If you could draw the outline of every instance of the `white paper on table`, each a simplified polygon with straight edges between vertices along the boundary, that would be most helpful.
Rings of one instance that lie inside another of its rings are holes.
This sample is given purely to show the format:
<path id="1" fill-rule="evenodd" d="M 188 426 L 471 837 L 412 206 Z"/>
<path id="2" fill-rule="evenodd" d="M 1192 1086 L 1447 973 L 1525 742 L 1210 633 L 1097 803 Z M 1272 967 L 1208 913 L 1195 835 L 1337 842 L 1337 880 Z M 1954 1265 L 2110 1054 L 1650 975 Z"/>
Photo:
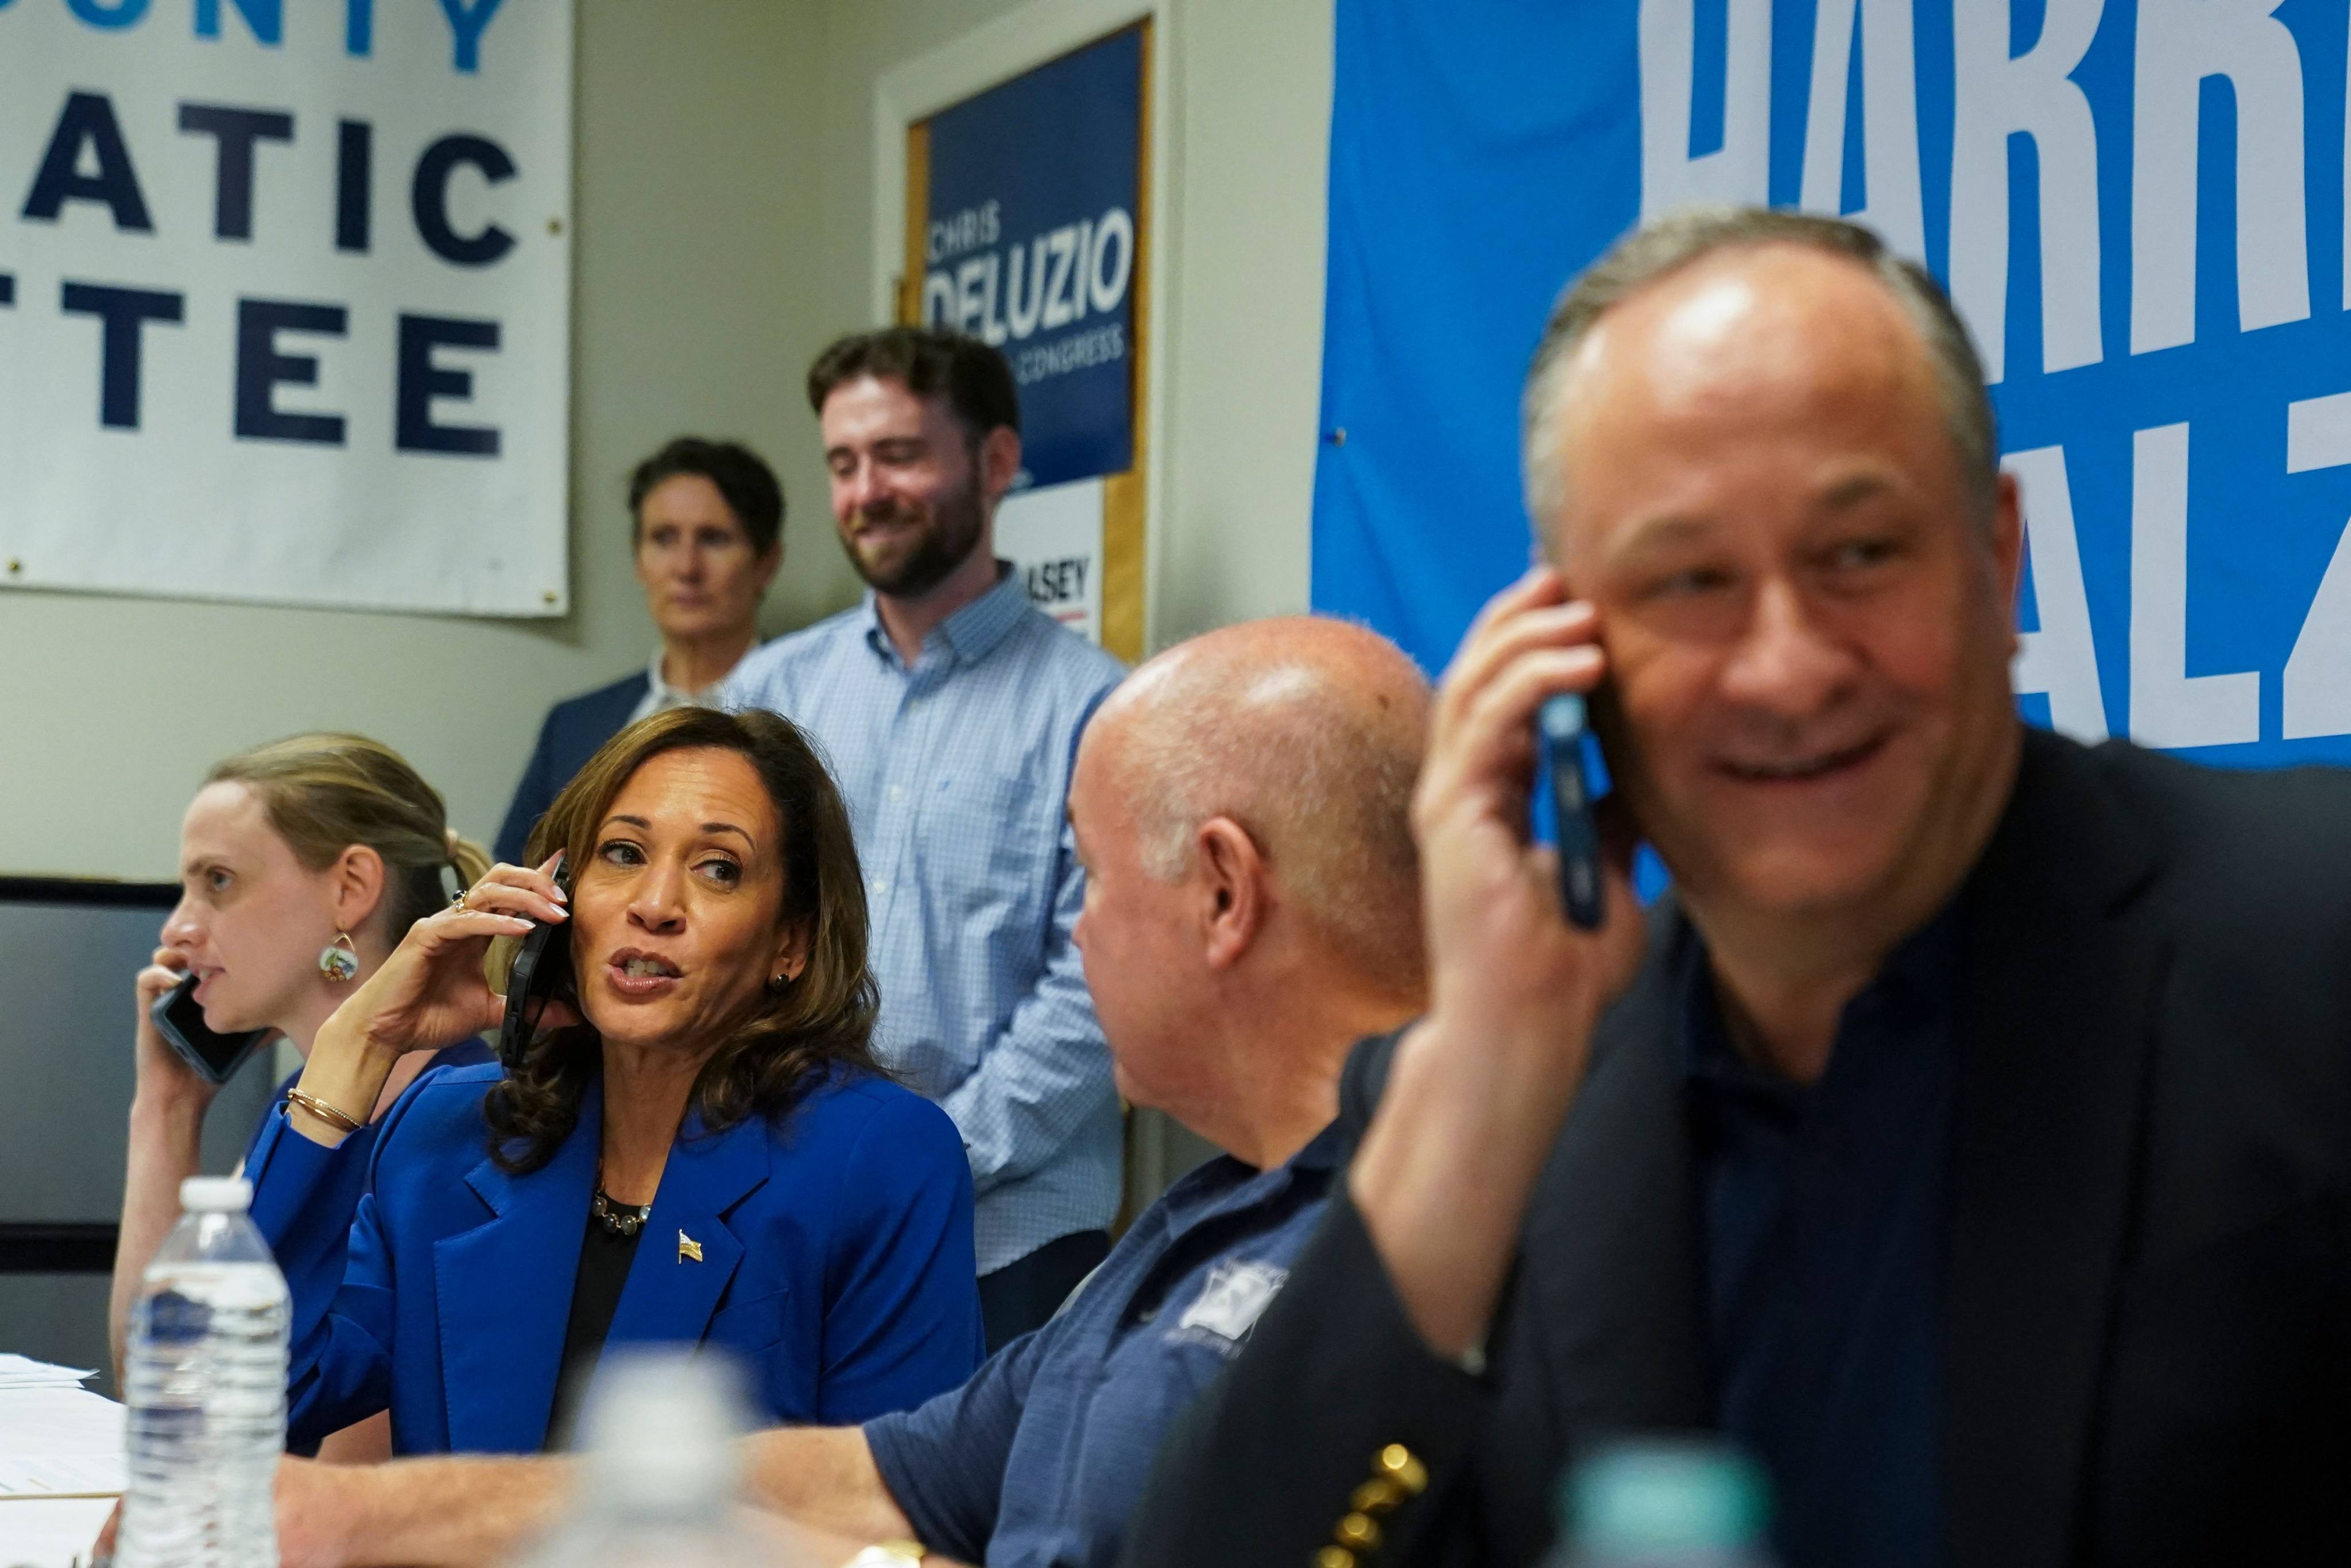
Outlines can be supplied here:
<path id="1" fill-rule="evenodd" d="M 0 1455 L 0 1503 L 12 1500 L 71 1497 L 94 1498 L 119 1496 L 124 1490 L 127 1465 L 120 1453 L 111 1455 L 72 1455 L 40 1457 Z"/>
<path id="2" fill-rule="evenodd" d="M 0 1391 L 0 1459 L 118 1456 L 124 1450 L 124 1413 L 121 1405 L 78 1387 L 48 1387 Z"/>
<path id="3" fill-rule="evenodd" d="M 95 1375 L 94 1369 L 75 1369 L 37 1361 L 12 1353 L 0 1353 L 0 1389 L 56 1386 L 69 1387 L 78 1386 L 82 1381 Z"/>
<path id="4" fill-rule="evenodd" d="M 109 1500 L 67 1500 L 0 1503 L 0 1568 L 86 1568 L 92 1561 L 91 1547 L 117 1503 Z"/>

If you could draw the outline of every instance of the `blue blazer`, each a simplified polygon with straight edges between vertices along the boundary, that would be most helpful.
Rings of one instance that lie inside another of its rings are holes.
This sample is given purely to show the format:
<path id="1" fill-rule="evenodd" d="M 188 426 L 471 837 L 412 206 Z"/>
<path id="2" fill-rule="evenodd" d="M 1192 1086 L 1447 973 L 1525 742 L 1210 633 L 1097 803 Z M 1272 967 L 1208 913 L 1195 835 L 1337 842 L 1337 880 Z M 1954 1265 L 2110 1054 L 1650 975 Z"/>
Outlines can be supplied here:
<path id="1" fill-rule="evenodd" d="M 350 1229 L 365 1187 L 367 1155 L 383 1124 L 375 1122 L 347 1136 L 346 1144 L 356 1157 L 338 1162 L 331 1178 L 309 1183 L 304 1191 L 285 1193 L 287 1203 L 272 1241 L 274 1255 L 294 1297 L 308 1294 L 330 1297 L 345 1273 Z M 256 1205 L 278 1201 L 279 1193 L 261 1191 L 255 1156 L 273 1125 L 282 1124 L 286 1092 L 294 1086 L 300 1075 L 298 1069 L 278 1086 L 249 1140 L 242 1168 L 256 1184 Z M 471 1039 L 436 1053 L 426 1068 L 496 1064 L 496 1056 L 480 1039 Z M 315 1452 L 316 1442 L 289 1447 L 305 1457 Z M 285 1162 L 280 1162 L 280 1181 L 284 1179 Z"/>
<path id="2" fill-rule="evenodd" d="M 530 832 L 561 790 L 602 744 L 623 728 L 650 687 L 647 674 L 642 670 L 603 688 L 555 704 L 544 721 L 534 750 L 494 846 L 497 860 L 520 865 Z"/>
<path id="3" fill-rule="evenodd" d="M 836 1071 L 777 1124 L 755 1117 L 713 1137 L 691 1115 L 672 1151 L 605 1343 L 721 1345 L 745 1367 L 752 1406 L 769 1423 L 851 1424 L 919 1403 L 967 1379 L 983 1354 L 972 1233 L 973 1185 L 959 1137 L 944 1111 L 910 1091 L 867 1075 Z M 488 1160 L 481 1103 L 497 1068 L 443 1068 L 420 1078 L 381 1124 L 339 1289 L 294 1293 L 288 1392 L 288 1443 L 308 1442 L 388 1407 L 395 1452 L 538 1451 L 545 1442 L 601 1146 L 601 1081 L 584 1096 L 578 1126 L 545 1168 L 515 1177 Z M 330 1150 L 289 1129 L 280 1109 L 256 1150 L 254 1218 L 274 1246 L 308 1188 L 331 1180 L 350 1145 Z"/>

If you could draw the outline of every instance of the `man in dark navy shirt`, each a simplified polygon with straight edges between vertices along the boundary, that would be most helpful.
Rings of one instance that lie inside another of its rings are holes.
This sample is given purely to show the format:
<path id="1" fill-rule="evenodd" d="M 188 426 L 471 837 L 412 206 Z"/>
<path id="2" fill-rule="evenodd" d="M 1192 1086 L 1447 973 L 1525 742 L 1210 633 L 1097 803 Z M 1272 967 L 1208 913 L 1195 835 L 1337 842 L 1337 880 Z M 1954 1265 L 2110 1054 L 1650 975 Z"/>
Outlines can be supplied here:
<path id="1" fill-rule="evenodd" d="M 1337 1140 L 1326 1130 L 1288 1161 L 1263 1171 L 1224 1155 L 1187 1174 L 1142 1215 L 1094 1275 L 1050 1323 L 989 1360 L 967 1384 L 912 1411 L 873 1419 L 862 1430 L 879 1481 L 914 1537 L 941 1556 L 1001 1568 L 1110 1563 L 1166 1427 L 1237 1355 L 1311 1231 L 1337 1163 Z"/>
<path id="2" fill-rule="evenodd" d="M 1243 624 L 1183 644 L 1143 666 L 1105 701 L 1081 740 L 1069 805 L 1088 891 L 1076 935 L 1123 1094 L 1228 1150 L 1184 1177 L 1145 1210 L 1053 1320 L 998 1352 L 963 1387 L 861 1428 L 778 1429 L 748 1439 L 751 1495 L 842 1545 L 875 1544 L 862 1561 L 984 1562 L 990 1568 L 1108 1568 L 1165 1428 L 1239 1354 L 1320 1215 L 1338 1165 L 1332 1122 L 1339 1067 L 1356 1038 L 1402 1023 L 1424 1003 L 1416 866 L 1405 810 L 1426 732 L 1428 687 L 1406 658 L 1372 632 L 1336 622 L 1300 618 Z M 434 1459 L 340 1470 L 287 1463 L 278 1485 L 280 1544 L 289 1562 L 467 1563 L 501 1558 L 559 1507 L 567 1474 L 560 1460 Z"/>
<path id="3" fill-rule="evenodd" d="M 1698 1229 L 1706 1249 L 1708 1339 L 1718 1374 L 1720 1430 L 1764 1458 L 1778 1484 L 1776 1534 L 1788 1562 L 1931 1566 L 1942 1560 L 1937 1435 L 1942 1408 L 1937 1337 L 1960 960 L 1957 918 L 1949 910 L 1904 942 L 1844 1011 L 1827 1064 L 1817 1082 L 1795 1082 L 1741 1054 L 1730 1043 L 1699 941 L 1684 930 L 1673 961 L 1684 998 L 1684 1057 L 1692 1140 L 1701 1171 Z"/>
<path id="4" fill-rule="evenodd" d="M 2351 776 L 2335 770 L 2223 773 L 2116 742 L 2088 747 L 2022 723 L 2011 685 L 2025 516 L 1967 330 L 1932 277 L 1855 223 L 1796 213 L 1696 208 L 1636 229 L 1562 296 L 1522 389 L 1523 471 L 1547 560 L 1489 602 L 1442 681 L 1414 819 L 1423 858 L 1431 1011 L 1400 1036 L 1366 1043 L 1341 1080 L 1349 1174 L 1234 1369 L 1176 1422 L 1128 1532 L 1122 1568 L 1529 1568 L 1552 1549 L 1562 1471 L 1625 1433 L 1714 1431 L 1754 1452 L 1776 1492 L 1775 1555 L 1793 1568 L 2144 1568 L 2213 1562 L 2351 1563 Z M 1555 861 L 1527 833 L 1537 714 L 1561 693 L 1587 696 L 1617 790 L 1607 916 L 1594 930 L 1563 918 Z M 1672 871 L 1675 891 L 1645 914 L 1625 875 L 1635 829 Z M 1404 1497 L 1370 1484 L 1372 1458 L 1410 1454 Z"/>

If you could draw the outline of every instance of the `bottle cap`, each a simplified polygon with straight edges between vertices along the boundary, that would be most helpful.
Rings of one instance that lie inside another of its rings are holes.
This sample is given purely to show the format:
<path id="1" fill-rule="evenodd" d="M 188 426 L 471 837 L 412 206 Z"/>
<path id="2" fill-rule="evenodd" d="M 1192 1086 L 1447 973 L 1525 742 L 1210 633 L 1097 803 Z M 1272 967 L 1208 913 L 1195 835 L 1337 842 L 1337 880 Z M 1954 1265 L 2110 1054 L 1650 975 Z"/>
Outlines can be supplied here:
<path id="1" fill-rule="evenodd" d="M 183 1210 L 189 1212 L 242 1212 L 249 1210 L 253 1189 L 250 1182 L 240 1177 L 199 1177 L 185 1178 L 180 1187 L 180 1198 Z"/>
<path id="2" fill-rule="evenodd" d="M 587 1452 L 585 1489 L 628 1506 L 673 1510 L 714 1506 L 733 1499 L 741 1469 L 736 1441 L 747 1426 L 735 1368 L 719 1356 L 665 1350 L 615 1355 L 600 1372 L 581 1424 L 582 1447 Z"/>
<path id="3" fill-rule="evenodd" d="M 1744 1455 L 1721 1444 L 1698 1440 L 1630 1440 L 1602 1449 L 1575 1466 L 1561 1492 L 1569 1537 L 1583 1553 L 1638 1555 L 1700 1551 L 1734 1552 L 1761 1543 L 1768 1512 L 1768 1486 L 1759 1468 Z"/>

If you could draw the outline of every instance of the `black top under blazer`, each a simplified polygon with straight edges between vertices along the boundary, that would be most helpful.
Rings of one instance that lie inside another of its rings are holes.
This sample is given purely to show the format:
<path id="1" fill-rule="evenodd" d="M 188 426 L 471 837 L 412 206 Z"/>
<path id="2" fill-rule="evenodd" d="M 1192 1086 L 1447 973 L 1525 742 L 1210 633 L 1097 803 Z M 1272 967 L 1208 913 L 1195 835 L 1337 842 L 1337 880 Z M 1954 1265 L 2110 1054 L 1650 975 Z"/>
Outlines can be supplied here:
<path id="1" fill-rule="evenodd" d="M 1960 1568 L 2351 1562 L 2351 773 L 2209 771 L 2116 742 L 2093 749 L 2034 730 L 2004 817 L 1960 896 L 1968 968 L 1959 1032 L 1942 1304 L 1942 1470 L 1949 1560 Z M 1127 1538 L 1126 1568 L 1306 1568 L 1387 1445 L 1405 1444 L 1426 1464 L 1427 1490 L 1386 1515 L 1360 1564 L 1529 1565 L 1547 1548 L 1554 1480 L 1580 1445 L 1622 1431 L 1707 1428 L 1714 1418 L 1694 1163 L 1682 1109 L 1678 992 L 1663 961 L 1681 916 L 1667 901 L 1654 912 L 1647 965 L 1599 1026 L 1590 1073 L 1536 1189 L 1479 1377 L 1433 1355 L 1411 1327 L 1358 1213 L 1342 1194 L 1233 1371 L 1174 1428 Z M 1342 1121 L 1359 1137 L 1376 1106 L 1395 1041 L 1360 1046 L 1343 1085 Z"/>

